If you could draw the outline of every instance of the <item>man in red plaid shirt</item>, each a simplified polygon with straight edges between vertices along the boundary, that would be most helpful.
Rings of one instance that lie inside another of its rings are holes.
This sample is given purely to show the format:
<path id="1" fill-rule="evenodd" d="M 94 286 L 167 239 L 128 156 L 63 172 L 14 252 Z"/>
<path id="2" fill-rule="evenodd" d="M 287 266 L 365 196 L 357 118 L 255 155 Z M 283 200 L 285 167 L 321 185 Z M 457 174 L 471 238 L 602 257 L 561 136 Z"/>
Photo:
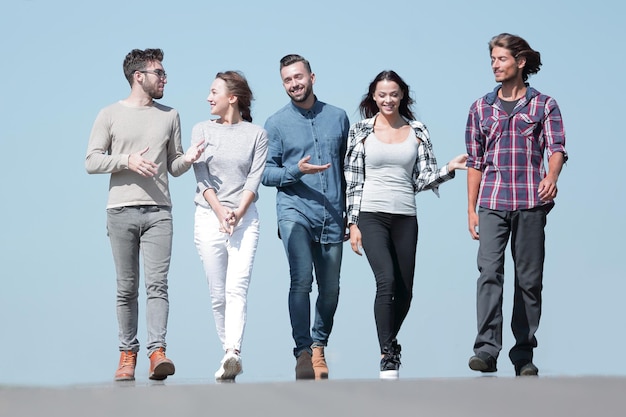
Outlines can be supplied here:
<path id="1" fill-rule="evenodd" d="M 469 361 L 469 368 L 482 372 L 497 372 L 497 361 L 502 345 L 502 300 L 504 277 L 504 256 L 509 237 L 515 269 L 514 302 L 511 325 L 516 342 L 508 354 L 517 375 L 538 375 L 538 369 L 533 363 L 533 350 L 537 345 L 535 334 L 540 321 L 546 217 L 553 206 L 557 191 L 557 181 L 563 165 L 567 159 L 564 131 L 559 107 L 554 99 L 535 90 L 527 82 L 529 76 L 538 72 L 541 66 L 540 53 L 533 50 L 525 40 L 503 32 L 489 41 L 492 69 L 498 86 L 490 93 L 474 102 L 470 109 L 466 129 L 466 144 L 468 155 L 468 227 L 472 238 L 479 241 L 477 262 L 480 273 L 477 284 L 477 324 L 478 332 L 474 345 L 474 354 Z M 547 173 L 544 158 L 548 166 Z"/>

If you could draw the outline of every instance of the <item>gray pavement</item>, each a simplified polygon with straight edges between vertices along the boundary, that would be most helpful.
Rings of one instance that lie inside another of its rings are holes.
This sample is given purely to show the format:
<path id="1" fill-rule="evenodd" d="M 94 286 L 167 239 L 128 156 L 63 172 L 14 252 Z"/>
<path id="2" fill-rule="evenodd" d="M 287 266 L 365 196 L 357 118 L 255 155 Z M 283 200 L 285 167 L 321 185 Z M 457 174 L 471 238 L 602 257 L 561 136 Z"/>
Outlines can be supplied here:
<path id="1" fill-rule="evenodd" d="M 173 380 L 158 383 L 144 382 L 90 386 L 55 387 L 0 387 L 0 417 L 34 417 L 41 416 L 57 417 L 165 416 L 270 416 L 274 417 L 377 416 L 459 416 L 468 417 L 511 416 L 554 416 L 581 417 L 626 416 L 626 378 L 600 377 L 561 377 L 520 378 L 478 377 L 453 379 L 424 379 L 389 381 L 334 380 L 269 383 L 244 383 L 216 384 L 211 381 L 190 381 L 181 383 Z"/>

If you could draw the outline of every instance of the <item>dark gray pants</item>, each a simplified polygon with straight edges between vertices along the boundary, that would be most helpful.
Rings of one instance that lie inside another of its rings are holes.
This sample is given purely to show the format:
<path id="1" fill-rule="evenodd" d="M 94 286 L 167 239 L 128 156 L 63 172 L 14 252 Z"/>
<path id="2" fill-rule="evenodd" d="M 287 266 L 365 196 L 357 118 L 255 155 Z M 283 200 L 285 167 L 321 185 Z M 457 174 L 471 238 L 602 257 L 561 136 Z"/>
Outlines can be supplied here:
<path id="1" fill-rule="evenodd" d="M 478 211 L 480 240 L 477 262 L 480 273 L 477 283 L 477 324 L 478 332 L 474 346 L 475 353 L 485 352 L 497 358 L 502 347 L 502 304 L 504 277 L 505 250 L 510 237 L 511 243 L 511 251 L 515 269 L 514 300 L 511 327 L 516 341 L 508 354 L 513 363 L 532 360 L 533 350 L 537 345 L 535 334 L 539 325 L 541 313 L 541 297 L 545 251 L 545 229 L 547 212 L 542 208 L 512 211 L 499 211 L 482 208 Z"/>

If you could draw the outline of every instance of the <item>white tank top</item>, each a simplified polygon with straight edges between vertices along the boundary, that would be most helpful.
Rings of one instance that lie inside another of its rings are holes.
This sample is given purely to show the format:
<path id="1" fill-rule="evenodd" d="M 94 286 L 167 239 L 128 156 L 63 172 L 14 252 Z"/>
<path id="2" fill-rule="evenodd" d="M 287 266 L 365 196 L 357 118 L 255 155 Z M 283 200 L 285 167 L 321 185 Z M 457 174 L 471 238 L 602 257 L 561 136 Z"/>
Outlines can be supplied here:
<path id="1" fill-rule="evenodd" d="M 391 144 L 382 142 L 372 133 L 365 139 L 365 179 L 361 204 L 361 211 L 370 212 L 380 212 L 407 215 L 416 215 L 415 195 L 412 177 L 413 170 L 417 156 L 418 144 L 414 130 L 410 129 L 409 135 L 403 142 Z"/>

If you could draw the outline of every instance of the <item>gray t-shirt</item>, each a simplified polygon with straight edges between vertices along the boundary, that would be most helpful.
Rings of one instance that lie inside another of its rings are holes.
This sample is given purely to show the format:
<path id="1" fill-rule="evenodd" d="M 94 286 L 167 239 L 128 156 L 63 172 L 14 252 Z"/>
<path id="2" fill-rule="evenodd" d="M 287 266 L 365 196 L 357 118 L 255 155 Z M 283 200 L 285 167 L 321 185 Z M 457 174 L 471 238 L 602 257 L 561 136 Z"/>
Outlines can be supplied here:
<path id="1" fill-rule="evenodd" d="M 203 195 L 208 188 L 214 189 L 219 200 L 223 206 L 234 209 L 239 206 L 243 190 L 249 190 L 255 194 L 255 202 L 258 197 L 258 190 L 266 159 L 268 141 L 266 131 L 261 127 L 245 121 L 234 124 L 220 124 L 213 120 L 197 123 L 192 130 L 192 145 L 204 140 L 204 153 L 193 165 L 197 183 L 196 195 L 194 199 L 195 203 L 207 208 L 211 208 Z"/>
<path id="2" fill-rule="evenodd" d="M 408 136 L 403 142 L 391 144 L 382 142 L 372 133 L 365 139 L 365 179 L 363 187 L 361 206 L 361 212 L 378 212 L 407 215 L 416 215 L 415 195 L 413 185 L 412 174 L 417 155 L 418 143 L 415 133 L 411 128 Z"/>

